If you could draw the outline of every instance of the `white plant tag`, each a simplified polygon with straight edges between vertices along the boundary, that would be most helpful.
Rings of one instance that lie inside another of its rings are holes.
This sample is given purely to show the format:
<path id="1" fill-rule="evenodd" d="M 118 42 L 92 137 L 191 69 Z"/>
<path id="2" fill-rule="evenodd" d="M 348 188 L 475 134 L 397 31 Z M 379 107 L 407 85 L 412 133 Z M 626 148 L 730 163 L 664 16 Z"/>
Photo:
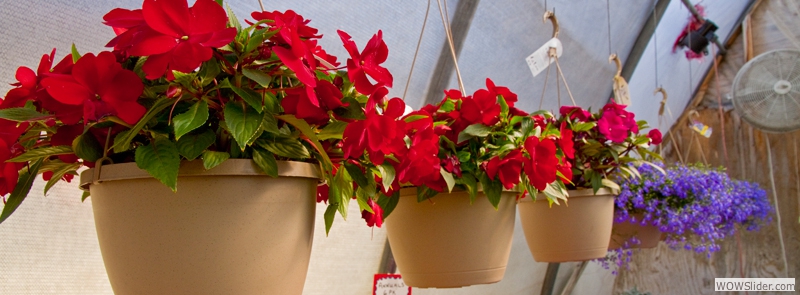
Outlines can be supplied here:
<path id="1" fill-rule="evenodd" d="M 563 52 L 563 48 L 562 44 L 559 39 L 553 38 L 548 41 L 541 47 L 525 59 L 534 77 L 536 76 L 548 67 L 555 60 L 549 57 L 550 48 L 555 48 L 556 52 L 556 56 L 560 58 Z"/>

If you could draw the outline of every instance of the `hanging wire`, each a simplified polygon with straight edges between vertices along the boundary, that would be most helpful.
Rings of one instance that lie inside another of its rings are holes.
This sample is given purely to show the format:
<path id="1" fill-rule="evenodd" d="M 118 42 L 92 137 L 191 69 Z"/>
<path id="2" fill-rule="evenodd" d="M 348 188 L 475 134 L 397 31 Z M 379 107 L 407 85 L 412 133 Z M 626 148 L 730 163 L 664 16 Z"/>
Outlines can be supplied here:
<path id="1" fill-rule="evenodd" d="M 785 277 L 789 277 L 789 269 L 788 262 L 786 254 L 786 249 L 782 229 L 781 215 L 779 210 L 778 203 L 777 188 L 776 188 L 773 165 L 772 154 L 770 143 L 769 136 L 768 134 L 764 134 L 766 138 L 766 145 L 768 160 L 770 181 L 773 197 L 773 201 L 775 205 L 775 209 L 777 222 L 777 227 L 778 233 L 782 254 L 782 258 L 783 260 Z"/>
<path id="2" fill-rule="evenodd" d="M 610 6 L 610 0 L 606 0 L 607 12 L 607 22 L 608 42 L 608 47 L 609 55 L 613 54 L 612 53 L 611 38 L 611 33 Z"/>
<path id="3" fill-rule="evenodd" d="M 655 62 L 654 66 L 655 70 L 655 87 L 658 88 L 660 87 L 659 81 L 658 62 L 658 42 L 657 33 L 658 23 L 657 19 L 658 17 L 658 13 L 657 6 L 658 0 L 653 0 L 653 19 L 652 17 L 653 24 L 653 34 L 654 54 L 654 58 Z"/>
<path id="4" fill-rule="evenodd" d="M 421 43 L 424 33 L 426 26 L 430 8 L 431 6 L 431 0 L 428 0 L 428 2 L 425 14 L 424 19 L 416 47 L 416 48 L 408 76 L 408 78 L 403 94 L 402 99 L 404 102 L 408 91 L 412 76 L 415 65 L 418 55 Z"/>
<path id="5" fill-rule="evenodd" d="M 444 27 L 453 60 L 459 86 L 461 92 L 466 93 L 457 60 L 457 56 L 455 50 L 452 34 L 450 29 L 448 17 L 445 15 L 445 11 L 442 7 L 442 3 L 441 0 L 437 0 L 437 2 L 442 22 Z M 446 2 L 445 4 L 445 10 L 446 8 Z"/>
<path id="6" fill-rule="evenodd" d="M 262 0 L 258 0 L 258 2 L 260 6 L 260 8 L 262 12 L 265 11 L 265 10 Z"/>

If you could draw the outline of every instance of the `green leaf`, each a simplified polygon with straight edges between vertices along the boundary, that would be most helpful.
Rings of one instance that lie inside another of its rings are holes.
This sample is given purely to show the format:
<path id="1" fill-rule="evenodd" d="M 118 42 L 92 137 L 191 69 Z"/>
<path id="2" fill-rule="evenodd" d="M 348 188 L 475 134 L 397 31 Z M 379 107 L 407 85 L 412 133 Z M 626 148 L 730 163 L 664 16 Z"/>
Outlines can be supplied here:
<path id="1" fill-rule="evenodd" d="M 464 185 L 465 186 L 470 198 L 470 204 L 473 204 L 476 199 L 478 190 L 478 185 L 477 180 L 472 174 L 464 173 L 462 176 L 461 180 Z"/>
<path id="2" fill-rule="evenodd" d="M 592 175 L 591 179 L 590 179 L 594 194 L 595 193 L 596 194 L 599 189 L 602 188 L 603 184 L 602 182 L 603 178 L 601 174 L 598 174 L 596 173 Z"/>
<path id="3" fill-rule="evenodd" d="M 60 146 L 46 147 L 34 149 L 28 151 L 23 154 L 11 159 L 7 160 L 7 162 L 28 162 L 49 157 L 51 156 L 69 154 L 73 154 L 73 150 L 71 146 L 64 145 Z"/>
<path id="4" fill-rule="evenodd" d="M 533 130 L 535 125 L 533 119 L 530 117 L 523 117 L 521 120 L 521 131 L 523 135 L 523 139 L 527 138 L 531 134 Z"/>
<path id="5" fill-rule="evenodd" d="M 14 189 L 8 197 L 2 211 L 0 214 L 0 224 L 6 220 L 21 204 L 22 202 L 27 196 L 38 173 L 38 171 L 42 164 L 42 158 L 33 163 L 26 171 L 20 172 L 17 184 Z"/>
<path id="6" fill-rule="evenodd" d="M 298 119 L 293 115 L 282 115 L 277 117 L 293 126 L 297 129 L 310 140 L 319 155 L 322 159 L 321 163 L 325 171 L 331 171 L 333 166 L 333 165 L 328 155 L 324 149 L 312 128 L 308 125 L 306 121 Z"/>
<path id="7" fill-rule="evenodd" d="M 602 179 L 602 185 L 610 189 L 614 192 L 619 192 L 621 189 L 619 185 L 612 181 L 608 179 Z"/>
<path id="8" fill-rule="evenodd" d="M 578 132 L 583 132 L 588 131 L 592 129 L 596 126 L 596 123 L 592 122 L 579 122 L 577 123 L 573 123 L 572 126 L 572 130 Z"/>
<path id="9" fill-rule="evenodd" d="M 104 155 L 102 146 L 92 134 L 87 132 L 79 136 L 73 140 L 72 147 L 76 156 L 80 158 L 90 162 L 94 162 L 103 157 Z"/>
<path id="10" fill-rule="evenodd" d="M 475 124 L 469 126 L 461 132 L 458 136 L 458 142 L 459 144 L 474 137 L 485 137 L 489 135 L 492 129 L 488 126 L 479 123 Z"/>
<path id="11" fill-rule="evenodd" d="M 264 107 L 262 98 L 260 94 L 249 88 L 240 88 L 235 86 L 231 86 L 231 89 L 256 111 L 259 113 L 261 113 Z"/>
<path id="12" fill-rule="evenodd" d="M 448 188 L 448 192 L 451 192 L 455 185 L 455 180 L 452 174 L 444 169 L 444 167 L 440 167 L 440 173 L 444 179 L 446 183 Z"/>
<path id="13" fill-rule="evenodd" d="M 202 80 L 201 86 L 206 86 L 213 82 L 214 80 L 221 71 L 218 61 L 215 59 L 211 59 L 210 61 L 204 62 L 198 76 L 200 76 Z"/>
<path id="14" fill-rule="evenodd" d="M 227 126 L 233 137 L 239 145 L 242 151 L 255 135 L 260 127 L 263 116 L 259 115 L 256 111 L 249 107 L 230 102 L 225 105 L 224 110 L 225 121 Z"/>
<path id="15" fill-rule="evenodd" d="M 130 149 L 131 142 L 136 135 L 140 132 L 149 121 L 159 113 L 174 103 L 174 100 L 167 99 L 162 97 L 158 99 L 152 107 L 148 111 L 139 121 L 136 125 L 127 132 L 124 137 L 115 137 L 114 150 L 115 153 L 123 152 Z"/>
<path id="16" fill-rule="evenodd" d="M 269 176 L 274 177 L 278 177 L 278 172 L 277 163 L 274 155 L 267 151 L 256 147 L 253 151 L 253 160 L 263 173 Z"/>
<path id="17" fill-rule="evenodd" d="M 387 163 L 384 163 L 376 167 L 380 170 L 382 180 L 382 184 L 384 188 L 384 192 L 388 192 L 391 188 L 394 181 L 396 177 L 396 173 L 395 168 L 391 165 Z"/>
<path id="18" fill-rule="evenodd" d="M 455 110 L 456 105 L 452 99 L 449 99 L 445 98 L 445 100 L 439 108 L 439 110 L 446 112 L 449 112 Z"/>
<path id="19" fill-rule="evenodd" d="M 360 187 L 364 188 L 369 186 L 369 184 L 367 178 L 359 167 L 349 162 L 345 162 L 344 167 L 359 187 Z"/>
<path id="20" fill-rule="evenodd" d="M 393 211 L 396 207 L 399 202 L 400 197 L 399 195 L 399 191 L 395 191 L 395 193 L 391 196 L 387 196 L 383 194 L 380 194 L 377 202 L 379 206 L 383 209 L 383 218 L 386 219 Z"/>
<path id="21" fill-rule="evenodd" d="M 502 185 L 499 181 L 491 180 L 485 172 L 480 175 L 480 182 L 483 188 L 484 193 L 486 194 L 487 198 L 492 205 L 496 209 L 498 208 L 501 197 Z"/>
<path id="22" fill-rule="evenodd" d="M 310 154 L 304 145 L 301 144 L 300 139 L 296 138 L 291 138 L 279 137 L 271 140 L 260 139 L 256 141 L 257 145 L 279 156 L 294 159 L 303 159 L 310 158 Z"/>
<path id="23" fill-rule="evenodd" d="M 404 118 L 404 121 L 407 123 L 413 122 L 418 120 L 426 118 L 430 118 L 430 116 L 422 115 L 412 115 Z"/>
<path id="24" fill-rule="evenodd" d="M 330 123 L 320 130 L 319 134 L 317 135 L 319 140 L 336 139 L 343 139 L 343 133 L 348 124 L 349 123 L 338 121 Z"/>
<path id="25" fill-rule="evenodd" d="M 327 208 L 324 214 L 326 237 L 329 233 L 331 227 L 335 217 L 335 214 L 337 210 L 337 204 L 330 203 Z"/>
<path id="26" fill-rule="evenodd" d="M 150 144 L 137 148 L 135 154 L 135 161 L 138 167 L 144 170 L 174 191 L 177 189 L 177 181 L 180 164 L 180 156 L 176 145 L 169 138 L 161 136 L 157 136 Z"/>
<path id="27" fill-rule="evenodd" d="M 257 49 L 264 41 L 266 37 L 265 33 L 269 30 L 266 28 L 254 31 L 250 38 L 243 52 L 244 54 L 248 54 Z M 268 82 L 261 86 L 268 87 Z"/>
<path id="28" fill-rule="evenodd" d="M 216 141 L 216 134 L 208 128 L 204 132 L 196 134 L 191 134 L 181 137 L 177 142 L 177 147 L 180 155 L 189 160 L 193 160 L 200 156 L 202 153 Z"/>
<path id="29" fill-rule="evenodd" d="M 359 206 L 360 211 L 367 211 L 374 214 L 374 211 L 368 203 L 369 198 L 368 191 L 367 193 L 363 187 L 359 187 L 356 192 L 356 199 Z"/>
<path id="30" fill-rule="evenodd" d="M 173 70 L 172 73 L 175 78 L 173 82 L 177 83 L 184 87 L 185 88 L 189 89 L 193 89 L 195 88 L 193 84 L 193 83 L 196 79 L 197 73 L 184 73 L 179 71 Z"/>
<path id="31" fill-rule="evenodd" d="M 205 124 L 208 119 L 209 113 L 208 103 L 202 100 L 189 107 L 189 110 L 181 114 L 175 116 L 173 119 L 174 130 L 176 139 L 180 139 L 184 135 L 197 128 Z"/>
<path id="32" fill-rule="evenodd" d="M 230 158 L 230 154 L 226 152 L 208 151 L 204 151 L 202 155 L 203 164 L 205 169 L 209 170 L 217 166 L 225 161 Z"/>
<path id="33" fill-rule="evenodd" d="M 417 187 L 417 201 L 420 202 L 427 200 L 438 194 L 438 192 L 424 185 L 422 185 Z"/>
<path id="34" fill-rule="evenodd" d="M 64 175 L 69 174 L 77 175 L 76 171 L 82 165 L 78 163 L 61 163 L 57 168 L 52 170 L 53 174 L 50 179 L 46 184 L 44 188 L 44 196 L 48 193 L 49 189 L 59 181 Z"/>
<path id="35" fill-rule="evenodd" d="M 261 124 L 260 128 L 264 131 L 268 132 L 275 135 L 280 134 L 277 121 L 273 113 L 269 111 L 265 112 L 263 112 L 263 115 Z"/>
<path id="36" fill-rule="evenodd" d="M 352 183 L 352 179 L 346 169 L 342 170 L 340 169 L 334 178 L 334 182 L 332 186 L 330 191 L 339 195 L 334 199 L 338 199 L 338 210 L 344 219 L 346 220 L 347 216 L 349 203 L 351 199 L 354 195 Z"/>
<path id="37" fill-rule="evenodd" d="M 244 76 L 257 83 L 261 86 L 265 88 L 269 88 L 272 80 L 271 76 L 259 70 L 250 68 L 243 68 L 242 72 Z"/>
<path id="38" fill-rule="evenodd" d="M 88 190 L 83 192 L 81 198 L 81 202 L 84 202 L 89 196 L 90 198 L 90 192 Z"/>
<path id="39" fill-rule="evenodd" d="M 10 121 L 21 122 L 26 122 L 39 121 L 49 119 L 54 116 L 41 113 L 35 110 L 30 109 L 22 107 L 17 108 L 12 108 L 4 109 L 0 110 L 0 119 L 5 119 Z"/>
<path id="40" fill-rule="evenodd" d="M 75 44 L 73 43 L 71 47 L 71 55 L 73 60 L 73 64 L 77 63 L 81 56 L 77 49 Z"/>
<path id="41" fill-rule="evenodd" d="M 227 11 L 229 24 L 229 27 L 233 27 L 236 28 L 237 32 L 243 31 L 241 25 L 230 6 L 226 3 L 225 6 Z"/>

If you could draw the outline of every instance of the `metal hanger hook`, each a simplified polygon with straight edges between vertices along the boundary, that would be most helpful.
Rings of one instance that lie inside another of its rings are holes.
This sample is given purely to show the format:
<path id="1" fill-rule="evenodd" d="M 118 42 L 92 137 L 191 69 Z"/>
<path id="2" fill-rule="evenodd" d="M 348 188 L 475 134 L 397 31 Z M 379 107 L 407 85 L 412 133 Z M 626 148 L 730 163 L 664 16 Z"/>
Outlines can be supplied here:
<path id="1" fill-rule="evenodd" d="M 609 57 L 609 63 L 614 62 L 616 63 L 617 70 L 616 72 L 616 76 L 621 76 L 622 71 L 622 67 L 621 62 L 617 54 L 611 54 Z"/>
<path id="2" fill-rule="evenodd" d="M 553 33 L 552 38 L 557 38 L 558 37 L 560 28 L 556 17 L 554 12 L 552 11 L 546 11 L 543 16 L 543 22 L 547 22 L 548 18 L 550 20 L 553 26 Z"/>

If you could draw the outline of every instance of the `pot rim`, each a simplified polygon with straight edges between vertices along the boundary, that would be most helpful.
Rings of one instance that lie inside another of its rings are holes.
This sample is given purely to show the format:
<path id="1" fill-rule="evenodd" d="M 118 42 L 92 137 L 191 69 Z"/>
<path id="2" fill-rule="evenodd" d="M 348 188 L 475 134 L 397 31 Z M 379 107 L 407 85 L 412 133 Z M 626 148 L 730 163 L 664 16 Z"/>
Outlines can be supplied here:
<path id="1" fill-rule="evenodd" d="M 574 198 L 589 197 L 616 196 L 619 193 L 614 190 L 603 187 L 598 190 L 595 194 L 592 189 L 583 189 L 569 190 L 567 200 Z M 547 199 L 546 195 L 542 193 L 538 193 L 535 201 L 543 201 Z M 527 195 L 520 199 L 520 202 L 533 202 L 534 200 Z"/>
<path id="2" fill-rule="evenodd" d="M 201 160 L 185 161 L 181 161 L 179 173 L 179 177 L 238 175 L 239 176 L 259 176 L 270 177 L 261 172 L 252 159 L 228 159 L 212 169 L 206 170 Z M 127 162 L 129 163 L 109 164 L 83 171 L 80 176 L 80 183 L 79 187 L 83 190 L 88 191 L 91 184 L 108 181 L 153 178 L 148 172 L 139 168 L 135 162 Z M 281 177 L 295 177 L 321 179 L 321 171 L 319 165 L 311 163 L 295 161 L 277 161 L 278 175 Z M 95 172 L 97 168 L 101 169 L 96 177 Z"/>
<path id="3" fill-rule="evenodd" d="M 417 186 L 410 187 L 401 187 L 399 196 L 402 197 L 417 196 Z M 510 190 L 502 189 L 501 194 L 511 193 L 518 194 L 522 193 L 515 188 Z M 466 190 L 458 188 L 454 188 L 451 192 L 440 192 L 437 194 L 446 194 L 451 193 L 466 192 Z M 483 188 L 479 183 L 477 193 L 483 193 Z"/>

